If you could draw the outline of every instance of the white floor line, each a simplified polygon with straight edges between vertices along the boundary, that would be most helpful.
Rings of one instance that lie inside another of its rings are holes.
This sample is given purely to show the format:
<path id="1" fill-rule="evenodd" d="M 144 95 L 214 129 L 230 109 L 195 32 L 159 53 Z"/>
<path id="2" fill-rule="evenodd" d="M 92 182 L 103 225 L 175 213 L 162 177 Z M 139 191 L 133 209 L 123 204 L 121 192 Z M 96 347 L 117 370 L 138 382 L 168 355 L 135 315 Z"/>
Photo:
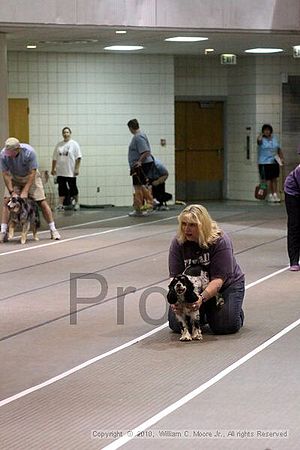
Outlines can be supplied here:
<path id="1" fill-rule="evenodd" d="M 119 448 L 134 438 L 136 435 L 152 426 L 193 399 L 206 390 L 221 380 L 233 371 L 265 349 L 270 346 L 270 345 L 295 328 L 300 325 L 300 318 L 269 339 L 241 358 L 220 372 L 208 381 L 166 408 L 150 418 L 132 430 L 128 430 L 127 434 L 116 440 L 110 444 L 102 448 L 102 450 L 114 450 Z"/>
<path id="2" fill-rule="evenodd" d="M 65 378 L 70 375 L 95 363 L 102 359 L 129 347 L 143 340 L 167 327 L 168 323 L 164 323 L 164 324 L 154 329 L 149 332 L 134 339 L 122 345 L 102 354 L 95 357 L 73 368 L 54 377 L 49 379 L 44 382 L 20 392 L 8 398 L 4 399 L 0 401 L 0 407 L 1 407 L 16 400 L 54 383 Z"/>
<path id="3" fill-rule="evenodd" d="M 289 266 L 287 266 L 274 272 L 262 278 L 247 285 L 245 289 L 247 289 L 246 290 L 259 284 L 271 278 L 288 270 Z"/>
<path id="4" fill-rule="evenodd" d="M 129 225 L 124 227 L 113 228 L 106 230 L 88 234 L 80 235 L 75 237 L 63 239 L 58 241 L 53 241 L 43 244 L 18 249 L 0 253 L 0 257 L 13 254 L 22 252 L 35 250 L 50 246 L 62 244 L 76 240 L 83 239 L 113 232 L 125 230 L 152 224 L 167 221 L 172 220 L 178 216 L 172 216 L 165 218 L 146 222 L 138 223 L 133 225 Z M 70 227 L 66 227 L 66 229 L 76 226 L 75 225 Z M 119 216 L 118 218 L 126 217 L 124 216 Z M 49 234 L 50 232 L 48 229 L 47 231 Z M 0 244 L 3 245 L 8 245 L 6 244 Z M 86 224 L 81 224 L 82 226 Z"/>
<path id="5" fill-rule="evenodd" d="M 168 322 L 167 322 L 147 333 L 111 350 L 95 357 L 77 366 L 54 377 L 49 379 L 44 382 L 27 389 L 7 398 L 0 401 L 0 407 L 1 407 L 18 399 L 28 395 L 36 391 L 54 383 L 65 378 L 82 369 L 89 366 L 102 359 L 129 347 L 139 342 L 160 331 L 168 326 Z M 286 267 L 258 280 L 245 287 L 248 289 L 268 279 L 281 273 L 288 269 Z"/>

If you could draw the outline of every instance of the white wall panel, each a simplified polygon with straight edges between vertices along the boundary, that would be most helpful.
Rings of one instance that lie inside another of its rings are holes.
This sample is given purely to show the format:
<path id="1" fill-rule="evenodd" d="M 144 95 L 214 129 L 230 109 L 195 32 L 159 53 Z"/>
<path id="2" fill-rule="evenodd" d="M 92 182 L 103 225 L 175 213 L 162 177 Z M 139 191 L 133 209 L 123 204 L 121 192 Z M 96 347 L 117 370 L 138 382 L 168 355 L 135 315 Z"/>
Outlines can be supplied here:
<path id="1" fill-rule="evenodd" d="M 84 204 L 101 204 L 130 205 L 132 201 L 132 188 L 128 170 L 127 154 L 128 144 L 132 137 L 126 125 L 129 119 L 137 117 L 142 128 L 147 132 L 154 154 L 167 163 L 170 173 L 167 190 L 174 192 L 174 101 L 173 56 L 68 54 L 11 52 L 8 55 L 9 83 L 9 97 L 24 97 L 29 99 L 30 144 L 36 148 L 41 169 L 50 169 L 53 150 L 55 145 L 61 138 L 61 129 L 65 126 L 71 126 L 74 139 L 80 143 L 83 152 L 82 169 L 79 179 L 80 201 Z M 164 138 L 168 141 L 166 147 L 160 146 L 160 138 Z M 99 185 L 101 193 L 96 193 Z"/>

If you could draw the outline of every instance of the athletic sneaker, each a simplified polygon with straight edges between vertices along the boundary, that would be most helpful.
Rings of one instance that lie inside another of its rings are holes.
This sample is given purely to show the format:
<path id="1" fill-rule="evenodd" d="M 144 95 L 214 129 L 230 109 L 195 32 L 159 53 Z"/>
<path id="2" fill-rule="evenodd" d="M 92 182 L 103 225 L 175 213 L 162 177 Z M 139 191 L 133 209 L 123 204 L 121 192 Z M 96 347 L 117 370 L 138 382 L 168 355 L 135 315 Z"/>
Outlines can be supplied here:
<path id="1" fill-rule="evenodd" d="M 0 232 L 0 243 L 3 243 L 8 241 L 8 233 L 6 232 Z"/>
<path id="2" fill-rule="evenodd" d="M 53 230 L 50 231 L 51 237 L 51 239 L 56 240 L 60 240 L 61 238 L 61 237 L 58 231 L 55 229 L 56 230 L 51 231 Z"/>
<path id="3" fill-rule="evenodd" d="M 64 211 L 64 206 L 62 204 L 58 204 L 60 205 L 57 205 L 55 209 L 56 209 L 57 213 L 58 212 Z"/>
<path id="4" fill-rule="evenodd" d="M 78 211 L 80 208 L 80 206 L 77 202 L 74 206 L 74 211 Z"/>
<path id="5" fill-rule="evenodd" d="M 297 263 L 296 265 L 291 265 L 289 269 L 291 271 L 300 271 L 300 267 Z"/>
<path id="6" fill-rule="evenodd" d="M 281 200 L 280 199 L 278 195 L 276 194 L 278 193 L 274 193 L 273 196 L 273 201 L 276 203 L 280 203 Z"/>
<path id="7" fill-rule="evenodd" d="M 143 217 L 148 216 L 148 211 L 138 211 L 137 210 L 130 212 L 128 215 L 128 216 L 133 217 Z"/>
<path id="8" fill-rule="evenodd" d="M 274 197 L 272 193 L 270 193 L 267 198 L 267 202 L 274 203 L 275 201 Z"/>

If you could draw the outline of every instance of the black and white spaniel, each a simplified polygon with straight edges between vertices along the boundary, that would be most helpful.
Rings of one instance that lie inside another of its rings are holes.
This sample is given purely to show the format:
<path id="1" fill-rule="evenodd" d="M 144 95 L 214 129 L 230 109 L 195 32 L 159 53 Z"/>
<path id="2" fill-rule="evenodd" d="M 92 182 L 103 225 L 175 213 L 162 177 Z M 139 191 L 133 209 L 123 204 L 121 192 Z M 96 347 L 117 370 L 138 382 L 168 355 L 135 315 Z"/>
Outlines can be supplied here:
<path id="1" fill-rule="evenodd" d="M 180 324 L 181 334 L 180 341 L 202 340 L 202 335 L 200 325 L 199 309 L 193 310 L 187 307 L 187 304 L 195 303 L 198 299 L 198 295 L 196 294 L 194 285 L 187 275 L 182 274 L 174 277 L 168 287 L 169 289 L 167 296 L 168 303 L 177 305 L 182 312 L 175 312 L 176 317 Z"/>

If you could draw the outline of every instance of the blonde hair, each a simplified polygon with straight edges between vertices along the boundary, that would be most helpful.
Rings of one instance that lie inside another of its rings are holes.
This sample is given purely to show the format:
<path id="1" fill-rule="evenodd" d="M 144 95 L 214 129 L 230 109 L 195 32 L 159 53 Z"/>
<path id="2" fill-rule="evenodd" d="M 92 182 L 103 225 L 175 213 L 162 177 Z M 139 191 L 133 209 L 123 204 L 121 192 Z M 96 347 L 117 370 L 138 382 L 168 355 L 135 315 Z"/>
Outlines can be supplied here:
<path id="1" fill-rule="evenodd" d="M 177 238 L 180 243 L 184 243 L 186 240 L 183 230 L 182 224 L 185 220 L 188 223 L 196 223 L 198 227 L 199 237 L 199 246 L 206 248 L 211 244 L 215 242 L 220 236 L 222 232 L 217 223 L 213 220 L 204 206 L 200 205 L 189 205 L 182 211 L 178 217 L 179 226 L 177 236 Z"/>

